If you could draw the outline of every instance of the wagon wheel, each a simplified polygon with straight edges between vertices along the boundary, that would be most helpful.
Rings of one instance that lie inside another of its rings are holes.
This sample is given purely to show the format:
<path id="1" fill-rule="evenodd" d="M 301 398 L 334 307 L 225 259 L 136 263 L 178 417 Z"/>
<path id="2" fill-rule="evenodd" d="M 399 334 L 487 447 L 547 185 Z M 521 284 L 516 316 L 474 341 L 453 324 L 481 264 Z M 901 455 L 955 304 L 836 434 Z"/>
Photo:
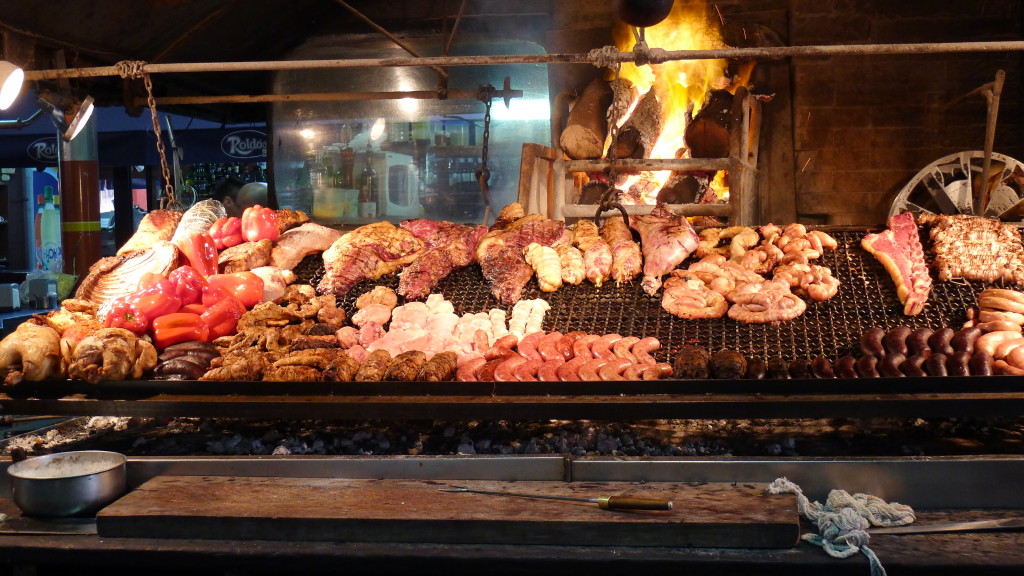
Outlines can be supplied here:
<path id="1" fill-rule="evenodd" d="M 959 152 L 940 158 L 923 169 L 903 187 L 894 200 L 889 213 L 890 217 L 906 211 L 951 215 L 958 214 L 969 214 L 997 218 L 1004 221 L 1024 221 L 1024 168 L 1019 161 L 998 153 L 992 153 L 989 183 L 991 187 L 987 206 L 977 210 L 973 205 L 974 189 L 983 185 L 981 174 L 984 160 L 984 151 L 977 150 Z"/>

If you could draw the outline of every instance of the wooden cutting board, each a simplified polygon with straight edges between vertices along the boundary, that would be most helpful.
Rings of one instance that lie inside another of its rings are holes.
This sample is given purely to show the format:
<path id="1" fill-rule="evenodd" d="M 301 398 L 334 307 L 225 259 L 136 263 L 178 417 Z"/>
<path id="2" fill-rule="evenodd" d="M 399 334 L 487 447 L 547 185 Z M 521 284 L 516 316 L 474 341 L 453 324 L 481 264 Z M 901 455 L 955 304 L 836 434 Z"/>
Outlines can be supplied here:
<path id="1" fill-rule="evenodd" d="M 104 537 L 187 538 L 460 543 L 496 543 L 755 548 L 783 548 L 795 546 L 799 537 L 799 522 L 794 495 L 767 495 L 764 484 L 603 482 L 599 483 L 389 480 L 314 478 L 161 476 L 151 479 L 97 514 L 98 533 Z M 594 504 L 438 491 L 451 486 L 577 497 L 616 495 L 671 499 L 672 511 L 606 511 Z"/>

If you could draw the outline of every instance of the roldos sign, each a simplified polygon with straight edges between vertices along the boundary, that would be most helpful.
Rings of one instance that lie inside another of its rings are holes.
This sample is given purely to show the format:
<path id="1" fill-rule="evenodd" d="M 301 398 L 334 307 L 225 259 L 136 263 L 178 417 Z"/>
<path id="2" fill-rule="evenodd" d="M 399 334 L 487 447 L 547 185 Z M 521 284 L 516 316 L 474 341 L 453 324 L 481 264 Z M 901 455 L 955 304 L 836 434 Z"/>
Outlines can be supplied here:
<path id="1" fill-rule="evenodd" d="M 56 137 L 45 137 L 34 141 L 29 144 L 26 150 L 27 156 L 39 164 L 44 165 L 53 165 L 57 164 L 58 158 L 58 143 Z"/>
<path id="2" fill-rule="evenodd" d="M 253 159 L 266 157 L 267 143 L 266 134 L 260 131 L 248 129 L 231 132 L 223 136 L 220 144 L 221 150 L 226 156 L 239 159 Z"/>

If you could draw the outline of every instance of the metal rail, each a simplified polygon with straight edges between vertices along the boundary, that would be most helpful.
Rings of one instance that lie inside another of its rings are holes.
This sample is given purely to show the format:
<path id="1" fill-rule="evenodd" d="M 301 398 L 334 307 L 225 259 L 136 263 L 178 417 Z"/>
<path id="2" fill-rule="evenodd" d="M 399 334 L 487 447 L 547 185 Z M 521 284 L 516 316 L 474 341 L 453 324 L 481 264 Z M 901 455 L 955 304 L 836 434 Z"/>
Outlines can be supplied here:
<path id="1" fill-rule="evenodd" d="M 1024 41 L 999 41 L 992 42 L 934 43 L 794 46 L 665 51 L 656 49 L 640 54 L 633 52 L 604 53 L 600 54 L 564 53 L 524 55 L 409 57 L 367 59 L 344 59 L 187 63 L 143 63 L 140 72 L 148 74 L 352 68 L 428 66 L 478 66 L 512 64 L 573 64 L 588 63 L 599 65 L 608 63 L 647 61 L 654 63 L 682 60 L 733 59 L 771 59 L 785 57 L 865 55 L 902 55 L 947 53 L 1024 51 Z M 117 66 L 90 67 L 25 71 L 25 81 L 32 81 L 121 75 L 121 68 Z"/>

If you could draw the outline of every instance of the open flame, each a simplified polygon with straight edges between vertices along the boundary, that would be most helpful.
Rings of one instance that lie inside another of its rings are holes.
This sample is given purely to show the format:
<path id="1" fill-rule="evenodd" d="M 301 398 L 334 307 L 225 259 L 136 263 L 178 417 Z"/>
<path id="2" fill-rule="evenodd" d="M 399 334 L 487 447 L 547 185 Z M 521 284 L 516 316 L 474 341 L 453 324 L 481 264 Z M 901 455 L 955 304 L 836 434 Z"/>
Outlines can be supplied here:
<path id="1" fill-rule="evenodd" d="M 727 64 L 725 60 L 707 60 L 685 61 L 680 60 L 638 67 L 631 63 L 622 63 L 620 76 L 631 80 L 642 95 L 653 89 L 661 107 L 663 125 L 661 134 L 656 139 L 651 158 L 675 158 L 684 144 L 684 132 L 689 118 L 700 109 L 710 88 L 725 88 L 729 81 L 724 76 Z M 708 13 L 708 6 L 704 0 L 676 0 L 669 16 L 659 24 L 645 29 L 645 40 L 649 47 L 668 50 L 713 49 L 727 47 Z M 654 204 L 657 193 L 670 177 L 671 171 L 660 171 L 630 176 L 622 187 L 625 191 L 642 178 L 653 181 L 655 186 L 645 185 L 644 190 L 653 190 L 653 194 L 645 194 L 644 202 Z M 631 51 L 637 42 L 629 25 L 620 22 L 613 31 L 616 47 L 622 51 Z M 626 115 L 618 121 L 619 126 L 628 119 Z"/>

